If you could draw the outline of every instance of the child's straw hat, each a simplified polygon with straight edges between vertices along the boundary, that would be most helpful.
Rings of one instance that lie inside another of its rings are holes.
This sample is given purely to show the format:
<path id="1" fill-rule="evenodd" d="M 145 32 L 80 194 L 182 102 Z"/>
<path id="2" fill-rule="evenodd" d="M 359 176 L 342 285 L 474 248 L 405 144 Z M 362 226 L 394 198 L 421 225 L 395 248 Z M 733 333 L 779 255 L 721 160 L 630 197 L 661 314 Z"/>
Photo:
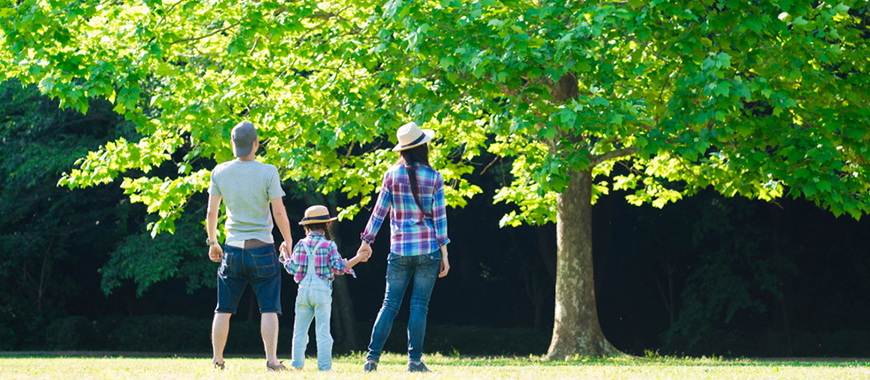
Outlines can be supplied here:
<path id="1" fill-rule="evenodd" d="M 330 222 L 335 220 L 338 218 L 334 217 L 330 218 L 328 209 L 324 206 L 320 205 L 310 206 L 304 213 L 304 218 L 299 223 L 299 225 L 306 225 L 310 224 Z"/>

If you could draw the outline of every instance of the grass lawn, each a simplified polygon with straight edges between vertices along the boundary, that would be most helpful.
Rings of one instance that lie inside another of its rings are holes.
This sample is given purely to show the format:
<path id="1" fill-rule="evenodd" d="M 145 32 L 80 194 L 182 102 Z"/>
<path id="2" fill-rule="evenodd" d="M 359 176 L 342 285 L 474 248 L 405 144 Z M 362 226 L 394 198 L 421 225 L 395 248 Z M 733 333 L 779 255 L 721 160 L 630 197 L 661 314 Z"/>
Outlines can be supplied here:
<path id="1" fill-rule="evenodd" d="M 316 371 L 316 358 L 307 358 L 305 371 L 265 372 L 265 360 L 261 358 L 226 358 L 226 371 L 212 370 L 209 358 L 176 357 L 170 358 L 97 357 L 11 355 L 0 356 L 0 379 L 56 378 L 97 379 L 161 378 L 165 379 L 212 378 L 217 379 L 330 378 L 346 380 L 355 379 L 394 379 L 435 377 L 449 379 L 734 379 L 870 379 L 870 359 L 835 361 L 798 360 L 794 361 L 697 359 L 692 358 L 616 359 L 582 359 L 552 362 L 543 362 L 526 358 L 459 358 L 437 355 L 427 355 L 423 358 L 434 374 L 409 374 L 405 372 L 405 357 L 393 354 L 383 355 L 377 374 L 362 373 L 363 355 L 355 354 L 334 359 L 332 373 L 320 373 Z M 284 363 L 289 366 L 289 357 Z"/>

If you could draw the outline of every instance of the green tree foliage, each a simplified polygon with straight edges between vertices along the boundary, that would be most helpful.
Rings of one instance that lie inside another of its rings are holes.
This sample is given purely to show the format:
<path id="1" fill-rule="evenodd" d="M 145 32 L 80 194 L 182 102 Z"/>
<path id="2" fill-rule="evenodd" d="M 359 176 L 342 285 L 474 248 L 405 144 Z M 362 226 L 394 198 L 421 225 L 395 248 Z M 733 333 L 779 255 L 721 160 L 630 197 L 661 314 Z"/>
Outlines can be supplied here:
<path id="1" fill-rule="evenodd" d="M 517 204 L 518 210 L 503 217 L 502 224 L 559 222 L 560 239 L 571 242 L 559 249 L 561 267 L 591 268 L 588 202 L 611 189 L 629 189 L 628 203 L 650 202 L 658 207 L 709 187 L 726 195 L 773 200 L 784 195 L 804 196 L 837 215 L 845 213 L 857 218 L 870 210 L 868 133 L 867 2 L 851 0 L 831 2 L 704 0 L 669 1 L 657 0 L 550 2 L 475 0 L 348 2 L 337 3 L 260 1 L 164 2 L 157 0 L 122 4 L 81 1 L 6 1 L 0 12 L 0 73 L 34 84 L 66 106 L 85 112 L 93 98 L 107 97 L 143 137 L 137 141 L 119 139 L 89 153 L 60 183 L 74 188 L 106 183 L 128 170 L 147 172 L 172 159 L 178 174 L 125 179 L 122 185 L 133 201 L 147 203 L 149 211 L 161 215 L 151 230 L 171 230 L 191 195 L 206 188 L 209 170 L 193 168 L 198 159 L 230 160 L 229 129 L 242 117 L 258 124 L 265 151 L 264 161 L 282 168 L 285 178 L 322 178 L 321 192 L 340 190 L 361 201 L 341 214 L 350 217 L 370 202 L 381 174 L 396 157 L 386 152 L 397 126 L 412 119 L 439 131 L 432 155 L 448 182 L 448 204 L 458 206 L 480 189 L 463 179 L 483 150 L 513 159 L 513 180 L 498 192 L 497 200 Z M 550 352 L 550 356 L 613 353 L 604 342 L 587 352 L 584 344 Z M 592 284 L 590 270 L 568 274 L 562 283 Z M 571 297 L 557 288 L 557 311 L 564 310 L 566 322 L 580 306 L 558 306 Z M 631 172 L 608 178 L 616 162 Z M 599 329 L 595 320 L 583 329 Z"/>
<path id="2" fill-rule="evenodd" d="M 73 111 L 58 109 L 58 104 L 40 95 L 35 86 L 23 87 L 16 81 L 0 82 L 0 158 L 0 277 L 0 336 L 2 349 L 32 347 L 42 339 L 44 323 L 62 312 L 67 299 L 78 291 L 78 285 L 74 279 L 80 261 L 90 259 L 92 251 L 106 250 L 106 238 L 119 231 L 126 232 L 126 207 L 114 207 L 128 202 L 115 187 L 101 186 L 81 192 L 55 186 L 60 173 L 72 169 L 74 161 L 107 139 L 115 138 L 124 129 L 118 122 L 118 116 L 102 105 L 94 107 L 86 116 Z"/>
<path id="3" fill-rule="evenodd" d="M 122 285 L 122 280 L 130 279 L 137 284 L 137 295 L 141 295 L 154 283 L 172 278 L 186 279 L 186 289 L 189 294 L 201 287 L 215 287 L 214 274 L 214 265 L 203 259 L 202 240 L 200 234 L 202 227 L 193 214 L 182 216 L 175 235 L 163 234 L 153 237 L 146 231 L 126 237 L 112 253 L 110 259 L 100 270 L 102 277 L 101 289 L 108 295 L 112 290 Z"/>

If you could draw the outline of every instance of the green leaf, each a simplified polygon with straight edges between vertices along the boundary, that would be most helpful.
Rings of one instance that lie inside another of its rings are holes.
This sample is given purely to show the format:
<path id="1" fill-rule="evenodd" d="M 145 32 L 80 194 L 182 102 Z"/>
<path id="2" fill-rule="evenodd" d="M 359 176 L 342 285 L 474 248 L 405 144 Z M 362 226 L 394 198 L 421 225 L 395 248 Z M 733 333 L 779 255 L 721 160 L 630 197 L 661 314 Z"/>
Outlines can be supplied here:
<path id="1" fill-rule="evenodd" d="M 850 7 L 842 3 L 841 3 L 836 6 L 837 13 L 844 16 L 847 15 L 850 8 Z"/>
<path id="2" fill-rule="evenodd" d="M 716 60 L 716 66 L 718 67 L 725 68 L 729 68 L 731 65 L 730 61 L 731 57 L 731 56 L 726 53 L 722 52 L 717 55 Z"/>
<path id="3" fill-rule="evenodd" d="M 800 16 L 793 21 L 794 25 L 801 27 L 805 26 L 808 22 L 807 20 L 802 17 L 804 16 Z"/>
<path id="4" fill-rule="evenodd" d="M 439 66 L 446 70 L 454 63 L 454 58 L 450 57 L 442 57 L 439 62 Z"/>

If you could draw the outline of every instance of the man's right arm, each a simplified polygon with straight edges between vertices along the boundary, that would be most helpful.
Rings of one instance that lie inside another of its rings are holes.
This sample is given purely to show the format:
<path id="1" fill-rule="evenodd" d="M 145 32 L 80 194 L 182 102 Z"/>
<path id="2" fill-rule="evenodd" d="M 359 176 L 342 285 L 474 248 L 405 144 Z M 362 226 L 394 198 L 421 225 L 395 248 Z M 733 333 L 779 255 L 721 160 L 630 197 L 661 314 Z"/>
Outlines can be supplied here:
<path id="1" fill-rule="evenodd" d="M 221 195 L 209 194 L 207 213 L 207 220 L 206 227 L 209 241 L 214 243 L 209 246 L 209 256 L 212 261 L 219 262 L 221 261 L 223 254 L 221 246 L 217 242 L 217 231 L 218 219 L 222 197 Z"/>
<path id="2" fill-rule="evenodd" d="M 290 260 L 290 251 L 293 246 L 293 242 L 291 234 L 289 221 L 282 198 L 276 198 L 271 200 L 270 199 L 273 217 L 275 223 L 279 229 L 284 239 L 284 243 L 282 243 L 281 255 L 283 256 L 285 260 Z"/>

